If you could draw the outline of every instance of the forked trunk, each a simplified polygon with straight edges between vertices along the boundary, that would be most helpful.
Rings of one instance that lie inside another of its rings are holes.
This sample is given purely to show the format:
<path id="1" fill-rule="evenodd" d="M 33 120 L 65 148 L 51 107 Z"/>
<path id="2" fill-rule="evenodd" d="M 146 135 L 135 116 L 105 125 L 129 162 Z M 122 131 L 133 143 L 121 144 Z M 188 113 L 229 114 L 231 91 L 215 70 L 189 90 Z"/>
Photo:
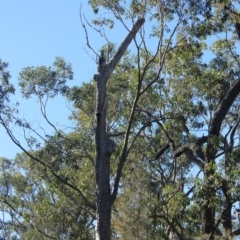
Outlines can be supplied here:
<path id="1" fill-rule="evenodd" d="M 133 38 L 135 38 L 136 34 L 145 21 L 144 19 L 138 19 L 131 30 L 128 34 L 116 53 L 110 63 L 106 63 L 104 57 L 103 51 L 99 59 L 99 66 L 98 71 L 100 72 L 93 77 L 96 82 L 96 128 L 95 137 L 96 159 L 95 165 L 96 183 L 96 225 L 95 229 L 96 233 L 96 240 L 111 240 L 111 206 L 115 200 L 116 194 L 112 198 L 110 190 L 110 157 L 114 150 L 115 145 L 113 141 L 108 138 L 107 131 L 106 115 L 107 111 L 107 98 L 106 87 L 107 81 Z M 117 192 L 117 185 L 114 192 Z"/>

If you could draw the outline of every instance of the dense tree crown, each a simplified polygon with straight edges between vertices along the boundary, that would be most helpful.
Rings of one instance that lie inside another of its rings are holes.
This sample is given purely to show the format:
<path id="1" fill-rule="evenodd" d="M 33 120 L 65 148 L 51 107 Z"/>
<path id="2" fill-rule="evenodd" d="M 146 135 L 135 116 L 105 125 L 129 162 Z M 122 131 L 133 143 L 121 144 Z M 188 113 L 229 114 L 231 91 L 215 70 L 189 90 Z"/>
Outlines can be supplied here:
<path id="1" fill-rule="evenodd" d="M 240 60 L 239 55 L 240 33 L 240 22 L 239 1 L 219 0 L 214 1 L 170 0 L 128 0 L 88 0 L 89 4 L 96 15 L 92 22 L 83 15 L 85 9 L 81 9 L 80 18 L 89 49 L 96 55 L 96 74 L 80 86 L 68 87 L 66 82 L 74 78 L 71 66 L 58 56 L 52 66 L 25 67 L 19 74 L 19 84 L 23 98 L 37 97 L 40 107 L 40 111 L 46 121 L 54 131 L 54 135 L 36 131 L 27 120 L 19 117 L 17 107 L 10 101 L 14 91 L 7 68 L 8 64 L 0 60 L 0 123 L 20 150 L 15 159 L 6 159 L 3 155 L 0 161 L 0 206 L 6 217 L 1 219 L 1 234 L 4 239 L 58 239 L 99 240 L 120 239 L 124 240 L 193 239 L 231 239 L 240 234 L 240 149 L 239 145 L 240 125 Z M 69 132 L 59 129 L 48 118 L 46 111 L 47 101 L 59 94 L 71 102 L 73 109 L 69 117 L 75 124 L 75 128 Z M 88 31 L 94 31 L 107 42 L 101 49 L 93 49 L 90 42 Z M 122 43 L 113 43 L 108 37 L 109 32 L 119 31 L 122 27 Z M 19 142 L 12 131 L 12 125 L 16 125 L 23 130 L 26 142 Z"/>

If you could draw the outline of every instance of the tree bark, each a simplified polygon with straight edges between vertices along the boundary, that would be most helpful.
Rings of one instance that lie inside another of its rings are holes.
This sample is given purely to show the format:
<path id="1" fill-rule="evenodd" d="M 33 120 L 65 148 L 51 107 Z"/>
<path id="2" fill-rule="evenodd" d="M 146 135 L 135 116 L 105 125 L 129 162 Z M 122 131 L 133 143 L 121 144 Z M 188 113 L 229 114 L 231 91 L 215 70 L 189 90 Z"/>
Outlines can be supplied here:
<path id="1" fill-rule="evenodd" d="M 218 137 L 221 129 L 222 123 L 228 111 L 237 97 L 240 91 L 240 79 L 238 79 L 231 87 L 225 96 L 220 103 L 214 114 L 211 122 L 209 128 L 209 132 L 206 153 L 206 157 L 204 167 L 205 167 L 204 171 L 204 175 L 207 198 L 208 198 L 204 207 L 202 227 L 203 233 L 212 235 L 210 239 L 214 239 L 214 236 L 211 233 L 215 231 L 215 207 L 210 205 L 211 198 L 215 198 L 216 190 L 214 186 L 214 180 L 213 178 L 215 171 L 214 167 L 215 163 L 216 151 L 216 146 L 214 146 L 213 141 L 214 138 Z"/>
<path id="2" fill-rule="evenodd" d="M 232 208 L 232 204 L 230 200 L 231 199 L 225 199 L 225 209 L 224 213 L 222 217 L 223 234 L 223 237 L 225 237 L 225 239 L 231 239 L 232 227 L 232 212 L 231 214 Z"/>
<path id="3" fill-rule="evenodd" d="M 96 183 L 96 224 L 95 228 L 96 236 L 96 240 L 111 240 L 111 207 L 113 203 L 110 190 L 110 159 L 112 152 L 113 154 L 115 143 L 107 136 L 107 125 L 106 121 L 107 105 L 107 96 L 106 87 L 107 81 L 119 61 L 133 38 L 135 38 L 136 34 L 143 24 L 145 20 L 140 18 L 134 25 L 119 48 L 115 55 L 109 64 L 107 64 L 103 61 L 99 61 L 99 73 L 94 76 L 96 83 L 96 122 L 95 141 L 96 161 L 95 165 Z"/>
<path id="4" fill-rule="evenodd" d="M 113 150 L 113 145 L 107 135 L 106 130 L 106 82 L 104 78 L 104 73 L 100 73 L 97 82 L 97 100 L 96 123 L 96 132 L 95 136 L 96 152 L 96 163 L 95 168 L 97 188 L 96 191 L 97 196 L 96 207 L 96 240 L 104 239 L 109 240 L 111 237 L 110 225 L 111 217 L 110 190 L 109 173 L 110 175 L 110 156 Z"/>

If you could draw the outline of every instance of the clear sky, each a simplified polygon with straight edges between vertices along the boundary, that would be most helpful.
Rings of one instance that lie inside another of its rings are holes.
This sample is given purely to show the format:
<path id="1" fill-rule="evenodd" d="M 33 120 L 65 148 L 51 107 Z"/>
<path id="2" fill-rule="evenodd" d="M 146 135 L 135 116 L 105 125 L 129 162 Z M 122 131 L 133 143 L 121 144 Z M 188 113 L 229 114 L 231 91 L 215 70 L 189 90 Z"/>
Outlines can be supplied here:
<path id="1" fill-rule="evenodd" d="M 90 50 L 86 48 L 86 39 L 82 26 L 81 28 L 79 13 L 81 2 L 78 0 L 0 0 L 0 20 L 1 26 L 0 49 L 0 58 L 9 63 L 9 70 L 12 77 L 11 82 L 15 85 L 17 92 L 14 99 L 21 103 L 20 111 L 22 116 L 29 120 L 38 129 L 46 126 L 38 110 L 38 106 L 35 100 L 22 101 L 17 82 L 18 74 L 24 67 L 42 65 L 51 65 L 56 56 L 64 57 L 66 61 L 71 63 L 74 71 L 74 80 L 68 85 L 81 85 L 81 82 L 90 80 L 96 71 L 96 65 L 92 58 L 86 52 Z M 72 125 L 67 120 L 69 113 L 67 109 L 66 104 L 62 99 L 58 98 L 50 104 L 48 110 L 50 119 L 59 126 L 66 125 Z M 4 129 L 0 128 L 0 157 L 6 157 L 13 158 L 19 151 L 9 139 Z M 93 30 L 89 29 L 89 39 L 96 51 L 105 43 Z M 82 0 L 82 9 L 90 22 L 94 15 L 87 3 L 87 0 Z M 20 131 L 14 128 L 13 130 L 19 139 L 22 140 Z M 122 33 L 118 31 L 117 34 L 121 35 L 121 40 L 126 33 Z M 115 31 L 115 42 L 118 42 L 118 36 Z"/>
<path id="2" fill-rule="evenodd" d="M 71 63 L 74 71 L 74 80 L 69 83 L 70 86 L 80 86 L 82 82 L 90 81 L 96 72 L 96 65 L 93 59 L 95 57 L 86 46 L 86 39 L 84 31 L 81 25 L 79 11 L 82 3 L 82 10 L 90 23 L 92 18 L 96 17 L 88 5 L 86 0 L 78 1 L 80 0 L 0 0 L 0 20 L 1 26 L 0 49 L 0 58 L 9 63 L 9 70 L 12 77 L 11 80 L 17 90 L 15 97 L 12 100 L 20 102 L 20 114 L 30 122 L 36 130 L 46 129 L 47 133 L 52 133 L 51 129 L 47 127 L 38 110 L 38 105 L 34 99 L 27 100 L 23 100 L 19 92 L 18 81 L 18 73 L 25 67 L 43 65 L 51 65 L 56 56 L 64 57 L 66 61 Z M 61 128 L 66 125 L 71 126 L 71 122 L 67 120 L 70 113 L 67 108 L 64 100 L 59 97 L 51 102 L 48 108 L 48 115 L 51 121 Z M 0 157 L 5 157 L 13 158 L 19 150 L 10 140 L 4 130 L 0 127 Z M 127 32 L 121 25 L 116 25 L 112 31 L 106 32 L 108 39 L 118 45 L 121 43 Z M 89 28 L 88 31 L 90 43 L 96 52 L 102 45 L 106 43 L 93 29 Z M 147 40 L 149 49 L 156 45 L 153 38 Z M 16 127 L 13 130 L 17 137 L 22 141 L 21 133 Z M 132 23 L 127 21 L 127 25 L 131 28 Z"/>

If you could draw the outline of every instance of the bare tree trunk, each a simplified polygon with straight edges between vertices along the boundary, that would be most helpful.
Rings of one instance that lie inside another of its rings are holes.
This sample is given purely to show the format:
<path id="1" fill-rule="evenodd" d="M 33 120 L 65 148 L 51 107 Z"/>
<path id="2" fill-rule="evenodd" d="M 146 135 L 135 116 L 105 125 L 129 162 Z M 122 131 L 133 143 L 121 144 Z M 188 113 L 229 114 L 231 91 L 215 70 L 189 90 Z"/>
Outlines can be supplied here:
<path id="1" fill-rule="evenodd" d="M 203 208 L 203 220 L 202 227 L 203 233 L 207 234 L 211 234 L 215 229 L 215 207 L 210 205 L 211 200 L 215 197 L 216 191 L 213 185 L 213 180 L 210 180 L 214 174 L 214 169 L 213 171 L 214 162 L 210 160 L 208 164 L 206 161 L 205 166 L 205 177 L 204 175 L 205 182 L 206 194 L 205 199 L 206 197 L 206 202 Z M 209 239 L 214 239 L 214 238 L 213 234 L 212 237 Z M 209 165 L 211 169 L 207 169 L 209 168 Z"/>
<path id="2" fill-rule="evenodd" d="M 98 92 L 97 99 L 97 103 L 96 122 L 97 122 L 95 138 L 96 148 L 96 164 L 95 168 L 97 188 L 96 191 L 97 196 L 96 209 L 96 240 L 105 239 L 107 240 L 111 238 L 110 223 L 111 219 L 110 186 L 109 180 L 110 170 L 110 156 L 114 148 L 114 144 L 108 139 L 106 131 L 106 82 L 103 74 L 100 74 L 98 78 L 97 85 Z"/>
<path id="3" fill-rule="evenodd" d="M 97 82 L 96 87 L 97 96 L 96 97 L 96 130 L 95 135 L 96 157 L 95 171 L 96 175 L 96 228 L 95 226 L 96 234 L 96 240 L 111 240 L 111 207 L 113 203 L 111 198 L 110 185 L 110 159 L 112 152 L 113 154 L 115 144 L 112 140 L 108 138 L 107 131 L 106 117 L 107 109 L 107 98 L 106 87 L 107 81 L 119 61 L 133 38 L 135 38 L 136 34 L 143 24 L 145 20 L 140 18 L 135 24 L 119 48 L 117 52 L 109 64 L 106 64 L 104 58 L 99 59 L 99 73 L 94 76 L 95 81 Z"/>

